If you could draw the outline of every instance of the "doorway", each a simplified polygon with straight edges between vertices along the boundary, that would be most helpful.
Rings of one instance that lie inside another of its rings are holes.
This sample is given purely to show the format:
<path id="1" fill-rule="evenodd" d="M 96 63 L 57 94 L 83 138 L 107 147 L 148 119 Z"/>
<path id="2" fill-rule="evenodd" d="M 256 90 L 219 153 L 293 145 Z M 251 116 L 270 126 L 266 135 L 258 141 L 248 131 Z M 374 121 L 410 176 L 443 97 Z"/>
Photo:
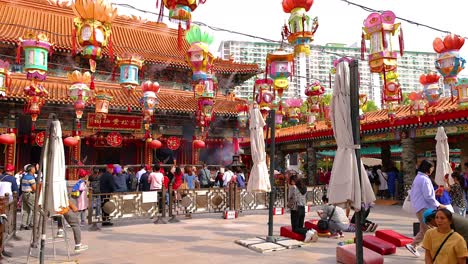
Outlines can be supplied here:
<path id="1" fill-rule="evenodd" d="M 102 147 L 104 148 L 96 148 L 96 163 L 97 165 L 108 164 L 120 164 L 120 154 L 121 148 Z"/>

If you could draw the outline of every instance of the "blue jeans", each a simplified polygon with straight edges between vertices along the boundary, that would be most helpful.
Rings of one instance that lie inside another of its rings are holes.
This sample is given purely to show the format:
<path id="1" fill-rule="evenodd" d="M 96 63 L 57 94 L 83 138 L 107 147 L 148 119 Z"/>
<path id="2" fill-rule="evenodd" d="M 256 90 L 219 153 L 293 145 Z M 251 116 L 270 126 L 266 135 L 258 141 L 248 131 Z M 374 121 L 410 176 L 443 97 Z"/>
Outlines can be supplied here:
<path id="1" fill-rule="evenodd" d="M 99 196 L 93 196 L 92 201 L 92 205 L 95 211 L 95 216 L 100 216 L 101 212 L 101 197 Z"/>

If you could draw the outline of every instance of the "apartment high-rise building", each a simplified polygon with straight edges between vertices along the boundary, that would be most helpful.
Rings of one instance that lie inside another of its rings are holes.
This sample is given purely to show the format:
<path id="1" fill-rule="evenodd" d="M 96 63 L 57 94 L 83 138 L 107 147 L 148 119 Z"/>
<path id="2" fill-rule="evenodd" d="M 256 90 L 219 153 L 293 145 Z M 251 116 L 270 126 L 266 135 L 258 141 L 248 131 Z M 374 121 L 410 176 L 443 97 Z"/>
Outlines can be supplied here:
<path id="1" fill-rule="evenodd" d="M 360 48 L 356 45 L 350 46 L 343 44 L 332 43 L 324 46 L 319 46 L 315 45 L 311 47 L 311 54 L 307 57 L 297 57 L 295 63 L 295 74 L 290 83 L 289 89 L 284 94 L 283 98 L 300 97 L 305 98 L 304 91 L 307 84 L 314 80 L 318 80 L 327 88 L 327 92 L 331 93 L 334 82 L 334 77 L 330 75 L 330 71 L 333 66 L 333 61 L 341 57 L 349 57 L 360 58 L 361 52 Z M 398 68 L 399 80 L 404 93 L 421 90 L 422 86 L 419 82 L 419 78 L 421 74 L 431 71 L 435 71 L 434 62 L 436 58 L 436 53 L 405 51 L 404 56 L 398 58 Z M 280 48 L 279 43 L 237 41 L 222 41 L 219 48 L 220 57 L 224 59 L 234 58 L 234 61 L 246 63 L 257 63 L 260 69 L 265 69 L 266 65 L 265 61 L 268 53 Z M 360 81 L 360 86 L 361 92 L 367 94 L 369 99 L 374 101 L 379 107 L 381 103 L 381 93 L 383 82 L 379 74 L 371 73 L 367 61 L 359 61 Z M 254 77 L 240 86 L 236 87 L 234 93 L 239 97 L 248 99 L 252 99 Z M 292 47 L 285 44 L 285 49 L 292 52 Z"/>

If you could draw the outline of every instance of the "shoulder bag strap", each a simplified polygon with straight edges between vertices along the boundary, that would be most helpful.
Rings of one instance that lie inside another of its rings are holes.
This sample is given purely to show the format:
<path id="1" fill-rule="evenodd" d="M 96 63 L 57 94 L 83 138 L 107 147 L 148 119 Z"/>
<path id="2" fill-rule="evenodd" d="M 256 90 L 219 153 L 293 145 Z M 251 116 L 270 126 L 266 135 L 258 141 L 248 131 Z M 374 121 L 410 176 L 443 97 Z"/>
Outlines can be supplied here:
<path id="1" fill-rule="evenodd" d="M 433 264 L 440 251 L 443 247 L 446 242 L 455 232 L 452 231 L 445 239 L 440 246 L 437 251 L 433 259 L 432 260 Z"/>
<path id="2" fill-rule="evenodd" d="M 7 175 L 3 175 L 3 176 L 0 180 L 0 181 L 4 181 L 2 180 L 7 177 Z"/>
<path id="3" fill-rule="evenodd" d="M 331 214 L 328 219 L 327 222 L 329 222 L 334 214 L 336 207 L 335 205 L 334 207 Z"/>

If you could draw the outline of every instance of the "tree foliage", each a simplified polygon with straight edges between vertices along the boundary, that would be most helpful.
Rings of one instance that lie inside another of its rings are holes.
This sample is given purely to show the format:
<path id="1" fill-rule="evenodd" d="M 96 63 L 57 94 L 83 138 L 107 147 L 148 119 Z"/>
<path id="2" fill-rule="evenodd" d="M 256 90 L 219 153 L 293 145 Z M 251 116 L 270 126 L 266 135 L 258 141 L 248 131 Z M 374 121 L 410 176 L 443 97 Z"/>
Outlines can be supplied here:
<path id="1" fill-rule="evenodd" d="M 365 112 L 370 112 L 374 111 L 379 110 L 379 109 L 374 101 L 370 100 L 367 101 L 367 107 L 362 111 Z"/>

